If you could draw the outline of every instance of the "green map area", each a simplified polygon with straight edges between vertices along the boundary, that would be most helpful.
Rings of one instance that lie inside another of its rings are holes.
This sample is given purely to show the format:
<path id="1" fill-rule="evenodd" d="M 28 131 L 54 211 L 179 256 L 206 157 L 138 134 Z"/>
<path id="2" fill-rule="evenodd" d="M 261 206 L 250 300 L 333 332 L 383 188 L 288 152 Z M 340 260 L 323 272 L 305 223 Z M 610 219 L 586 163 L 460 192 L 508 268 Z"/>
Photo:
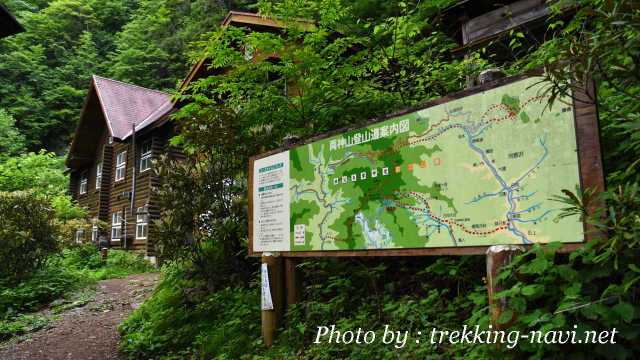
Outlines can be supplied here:
<path id="1" fill-rule="evenodd" d="M 579 183 L 579 175 L 573 107 L 569 98 L 557 99 L 550 108 L 539 78 L 530 78 L 395 118 L 290 150 L 291 251 L 481 246 L 500 244 L 528 244 L 554 241 L 567 242 L 583 242 L 583 226 L 578 217 L 556 218 L 562 204 L 549 199 L 564 189 L 574 190 Z"/>

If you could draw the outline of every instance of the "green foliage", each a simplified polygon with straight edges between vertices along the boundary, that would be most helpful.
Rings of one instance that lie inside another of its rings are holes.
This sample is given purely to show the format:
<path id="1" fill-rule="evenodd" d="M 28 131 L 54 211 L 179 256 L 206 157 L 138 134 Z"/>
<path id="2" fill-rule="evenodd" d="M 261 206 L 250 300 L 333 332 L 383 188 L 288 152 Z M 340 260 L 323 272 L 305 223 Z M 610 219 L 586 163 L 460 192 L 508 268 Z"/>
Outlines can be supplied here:
<path id="1" fill-rule="evenodd" d="M 207 280 L 211 288 L 222 287 L 241 281 L 246 282 L 255 266 L 237 254 L 246 250 L 246 203 L 246 199 L 243 195 L 246 191 L 246 182 L 230 180 L 226 167 L 229 162 L 236 162 L 232 158 L 224 162 L 211 163 L 203 161 L 198 163 L 188 160 L 173 162 L 164 159 L 158 169 L 162 184 L 156 189 L 162 210 L 160 220 L 155 222 L 159 236 L 155 246 L 162 261 L 186 261 L 192 264 L 197 272 Z"/>
<path id="2" fill-rule="evenodd" d="M 30 190 L 43 195 L 53 196 L 65 194 L 68 188 L 68 178 L 64 173 L 64 159 L 52 153 L 43 150 L 38 153 L 28 153 L 13 157 L 8 158 L 4 161 L 0 162 L 0 190 L 5 192 Z"/>
<path id="3" fill-rule="evenodd" d="M 287 321 L 274 347 L 268 350 L 264 348 L 260 337 L 259 290 L 255 281 L 243 287 L 230 287 L 209 292 L 205 281 L 191 270 L 190 264 L 173 263 L 163 268 L 164 277 L 153 296 L 131 315 L 120 327 L 123 337 L 121 347 L 130 358 L 251 358 L 255 356 L 262 358 L 332 359 L 339 358 L 367 359 L 372 358 L 437 358 L 451 354 L 452 349 L 425 344 L 408 343 L 402 351 L 379 343 L 363 346 L 328 344 L 314 344 L 317 326 L 336 324 L 337 329 L 371 329 L 381 336 L 385 325 L 415 333 L 430 327 L 455 328 L 466 319 L 477 302 L 486 301 L 486 289 L 477 286 L 479 270 L 484 266 L 481 259 L 469 257 L 460 259 L 445 257 L 438 259 L 413 258 L 408 260 L 350 261 L 332 259 L 307 261 L 298 266 L 305 279 L 303 302 L 290 308 L 286 316 Z M 407 278 L 406 273 L 415 274 Z"/>
<path id="4" fill-rule="evenodd" d="M 43 314 L 33 313 L 49 306 L 55 314 L 70 308 L 86 304 L 92 297 L 92 292 L 85 290 L 80 290 L 100 280 L 123 277 L 137 273 L 152 271 L 154 267 L 141 256 L 129 251 L 111 250 L 106 262 L 102 261 L 100 254 L 92 244 L 75 246 L 64 250 L 59 256 L 52 257 L 44 267 L 39 269 L 29 277 L 16 284 L 0 280 L 0 341 L 34 330 L 45 325 L 48 320 Z"/>
<path id="5" fill-rule="evenodd" d="M 545 248 L 535 245 L 527 252 L 517 257 L 499 276 L 505 288 L 498 296 L 507 302 L 509 309 L 505 314 L 505 322 L 509 322 L 515 313 L 514 321 L 508 329 L 527 333 L 539 330 L 543 332 L 551 330 L 572 331 L 576 325 L 577 338 L 583 339 L 584 331 L 617 329 L 618 333 L 614 344 L 566 345 L 554 345 L 523 342 L 518 345 L 518 354 L 502 354 L 514 358 L 524 356 L 541 359 L 564 358 L 568 350 L 579 359 L 596 356 L 607 358 L 633 358 L 640 350 L 638 346 L 638 332 L 640 308 L 636 299 L 640 286 L 640 272 L 636 265 L 640 250 L 640 243 L 636 240 L 640 229 L 636 216 L 640 210 L 640 202 L 637 197 L 638 185 L 623 186 L 614 194 L 607 194 L 604 200 L 609 211 L 609 217 L 589 219 L 601 234 L 607 234 L 606 238 L 597 237 L 583 248 L 568 255 L 556 253 L 560 244 L 553 244 Z M 474 349 L 481 354 L 488 354 L 487 349 Z M 487 321 L 485 313 L 481 321 Z"/>
<path id="6" fill-rule="evenodd" d="M 469 315 L 477 297 L 484 299 L 486 290 L 478 285 L 483 264 L 482 259 L 471 257 L 442 257 L 436 259 L 427 258 L 395 259 L 391 261 L 382 259 L 345 261 L 341 260 L 307 261 L 299 265 L 305 276 L 304 301 L 292 308 L 287 315 L 288 323 L 275 349 L 265 354 L 269 358 L 294 357 L 310 359 L 326 359 L 343 358 L 356 359 L 389 358 L 423 359 L 451 357 L 451 349 L 446 345 L 431 344 L 424 341 L 430 328 L 447 329 L 459 328 Z M 376 339 L 380 340 L 386 326 L 397 331 L 410 331 L 410 339 L 401 350 L 378 341 L 368 345 L 314 343 L 318 325 L 329 326 L 333 324 L 340 330 L 372 330 L 376 332 Z M 419 344 L 414 340 L 420 330 L 424 336 Z"/>
<path id="7" fill-rule="evenodd" d="M 15 119 L 4 110 L 0 108 L 0 134 L 2 134 L 2 138 L 0 138 L 0 161 L 2 161 L 4 157 L 11 156 L 18 154 L 24 150 L 24 144 L 25 140 L 23 135 L 15 128 Z"/>
<path id="8" fill-rule="evenodd" d="M 326 130 L 354 123 L 460 89 L 477 58 L 465 61 L 451 60 L 447 52 L 454 44 L 438 30 L 441 26 L 434 16 L 433 23 L 424 21 L 424 16 L 433 16 L 447 1 L 419 5 L 414 8 L 392 7 L 392 17 L 364 27 L 351 6 L 310 2 L 295 5 L 296 11 L 311 8 L 319 11 L 320 22 L 305 32 L 284 14 L 280 14 L 289 25 L 285 35 L 255 32 L 247 35 L 242 29 L 234 28 L 214 31 L 201 45 L 205 55 L 216 70 L 225 69 L 224 75 L 211 76 L 195 82 L 179 96 L 185 104 L 175 116 L 181 134 L 171 142 L 190 155 L 189 159 L 178 162 L 167 159 L 160 162 L 159 171 L 162 183 L 158 190 L 162 212 L 158 228 L 161 234 L 157 247 L 163 259 L 187 259 L 213 284 L 228 281 L 225 273 L 246 278 L 253 266 L 236 254 L 246 251 L 246 165 L 249 157 L 278 145 L 286 135 L 310 136 Z M 255 49 L 260 54 L 279 53 L 279 60 L 259 58 L 256 62 L 245 59 L 245 49 Z M 333 28 L 339 24 L 350 24 L 356 29 L 344 28 L 340 34 Z M 280 9 L 264 7 L 264 13 L 271 13 Z"/>
<path id="9" fill-rule="evenodd" d="M 530 54 L 506 66 L 509 72 L 518 72 L 538 66 L 544 66 L 546 73 L 545 78 L 550 85 L 549 91 L 553 98 L 571 91 L 579 84 L 593 81 L 597 90 L 597 98 L 602 137 L 605 170 L 615 182 L 638 181 L 638 166 L 637 155 L 640 148 L 640 140 L 637 129 L 640 110 L 640 81 L 638 63 L 638 49 L 640 45 L 640 13 L 634 1 L 630 0 L 605 1 L 595 0 L 582 0 L 575 16 L 570 22 L 558 18 L 549 25 L 549 32 L 557 31 L 557 35 L 544 42 Z M 560 16 L 563 11 L 556 9 Z"/>
<path id="10" fill-rule="evenodd" d="M 170 89 L 189 71 L 186 59 L 190 43 L 198 39 L 200 35 L 215 28 L 226 12 L 227 6 L 238 10 L 244 6 L 244 1 L 213 2 L 208 0 L 87 0 L 15 1 L 5 3 L 27 31 L 0 41 L 0 108 L 16 119 L 16 125 L 29 151 L 37 151 L 43 148 L 60 153 L 64 151 L 76 126 L 90 80 L 92 74 L 111 76 L 119 80 L 159 89 Z M 4 145 L 0 139 L 0 151 Z"/>
<path id="11" fill-rule="evenodd" d="M 12 193 L 0 192 L 0 280 L 10 282 L 16 282 L 31 274 L 42 267 L 51 255 L 60 250 L 57 237 L 58 229 L 54 221 L 54 213 L 47 201 L 43 197 L 27 192 L 16 192 Z"/>
<path id="12" fill-rule="evenodd" d="M 206 283 L 199 279 L 195 279 L 178 263 L 163 267 L 164 277 L 152 297 L 133 313 L 120 327 L 123 337 L 121 348 L 132 358 L 183 358 L 192 352 L 207 354 L 209 358 L 215 355 L 225 354 L 234 359 L 255 345 L 255 337 L 248 335 L 247 331 L 258 334 L 259 330 L 259 306 L 256 288 L 248 289 L 229 287 L 210 294 L 206 290 Z M 170 349 L 185 349 L 174 352 Z"/>
<path id="13" fill-rule="evenodd" d="M 6 340 L 14 336 L 23 334 L 41 329 L 48 324 L 49 320 L 45 316 L 34 314 L 36 315 L 20 315 L 11 321 L 8 322 L 0 320 L 0 341 Z"/>
<path id="14" fill-rule="evenodd" d="M 59 195 L 51 198 L 51 205 L 55 212 L 56 217 L 59 221 L 66 222 L 70 220 L 76 219 L 87 218 L 87 211 L 83 208 L 76 204 L 69 195 Z"/>
<path id="15" fill-rule="evenodd" d="M 180 1 L 172 0 L 141 0 L 132 15 L 131 19 L 115 37 L 115 50 L 112 54 L 112 65 L 109 70 L 110 75 L 122 80 L 148 87 L 160 89 L 171 89 L 175 87 L 176 83 L 184 77 L 188 70 L 186 58 L 188 44 L 198 39 L 201 34 L 215 28 L 226 13 L 226 6 L 237 8 L 237 2 L 213 2 L 206 0 Z"/>
<path id="16" fill-rule="evenodd" d="M 56 0 L 38 7 L 27 7 L 17 14 L 20 21 L 28 31 L 0 42 L 0 108 L 4 108 L 17 119 L 17 127 L 25 137 L 29 150 L 37 150 L 43 147 L 59 151 L 66 145 L 75 126 L 91 74 L 100 73 L 103 65 L 102 59 L 113 46 L 113 33 L 119 30 L 131 9 L 132 2 L 124 0 L 100 1 Z"/>
<path id="17" fill-rule="evenodd" d="M 146 260 L 142 254 L 129 251 L 119 250 L 115 249 L 109 250 L 107 260 L 103 261 L 100 253 L 93 244 L 77 245 L 63 251 L 60 266 L 78 272 L 83 277 L 92 281 L 96 281 L 113 278 L 121 278 L 133 274 L 153 271 L 153 266 Z"/>
<path id="18" fill-rule="evenodd" d="M 34 275 L 14 286 L 7 286 L 4 282 L 0 288 L 0 316 L 3 320 L 10 319 L 19 314 L 36 311 L 47 305 L 50 302 L 62 296 L 66 293 L 89 283 L 88 279 L 83 279 L 80 275 L 62 267 L 52 266 L 48 266 L 39 270 Z"/>

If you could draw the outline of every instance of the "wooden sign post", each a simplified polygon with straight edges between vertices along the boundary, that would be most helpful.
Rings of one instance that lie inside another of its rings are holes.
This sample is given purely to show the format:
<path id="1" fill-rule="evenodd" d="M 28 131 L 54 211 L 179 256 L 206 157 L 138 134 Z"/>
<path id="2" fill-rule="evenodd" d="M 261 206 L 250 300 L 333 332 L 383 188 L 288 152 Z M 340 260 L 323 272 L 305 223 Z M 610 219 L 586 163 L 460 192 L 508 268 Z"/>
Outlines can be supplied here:
<path id="1" fill-rule="evenodd" d="M 264 302 L 261 314 L 262 330 L 263 341 L 268 348 L 273 345 L 277 328 L 281 326 L 284 312 L 284 288 L 283 265 L 282 257 L 277 254 L 264 253 L 262 257 L 262 264 L 267 267 L 268 277 L 268 284 L 263 284 L 263 296 L 270 296 L 272 304 L 271 309 L 265 308 Z"/>
<path id="2" fill-rule="evenodd" d="M 498 320 L 500 316 L 505 310 L 507 306 L 505 299 L 497 299 L 495 295 L 504 289 L 497 280 L 497 278 L 503 268 L 511 263 L 514 257 L 526 250 L 523 246 L 513 245 L 495 245 L 488 248 L 486 254 L 486 266 L 487 276 L 486 276 L 488 295 L 488 300 L 491 322 L 493 329 L 499 330 L 507 327 L 510 324 L 500 324 Z"/>

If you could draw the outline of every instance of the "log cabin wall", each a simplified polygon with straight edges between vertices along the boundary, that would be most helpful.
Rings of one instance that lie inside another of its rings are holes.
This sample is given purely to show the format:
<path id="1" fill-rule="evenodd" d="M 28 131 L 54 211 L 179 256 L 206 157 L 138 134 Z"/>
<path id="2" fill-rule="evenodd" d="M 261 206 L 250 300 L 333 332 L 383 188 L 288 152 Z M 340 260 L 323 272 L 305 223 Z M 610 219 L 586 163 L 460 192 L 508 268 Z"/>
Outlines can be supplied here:
<path id="1" fill-rule="evenodd" d="M 111 148 L 108 144 L 108 134 L 104 132 L 98 145 L 94 159 L 82 166 L 71 171 L 70 176 L 69 192 L 73 199 L 77 201 L 79 205 L 87 210 L 91 219 L 98 219 L 102 221 L 107 221 L 108 211 L 108 206 L 109 182 L 110 174 L 107 167 L 110 162 L 110 156 Z M 87 183 L 85 192 L 81 194 L 80 190 L 82 175 L 86 174 Z M 102 164 L 102 180 L 99 187 L 97 181 L 97 170 L 98 164 Z M 87 241 L 91 240 L 91 231 L 85 231 L 83 241 Z"/>
<path id="2" fill-rule="evenodd" d="M 109 210 L 111 187 L 113 176 L 112 170 L 113 160 L 113 146 L 109 142 L 110 136 L 105 132 L 101 145 L 101 149 L 98 154 L 101 156 L 102 166 L 102 175 L 101 190 L 99 200 L 99 209 L 98 216 L 99 220 L 109 223 L 110 221 L 110 217 Z M 106 232 L 100 234 L 109 238 L 110 234 Z"/>
<path id="3" fill-rule="evenodd" d="M 121 142 L 114 139 L 112 155 L 112 162 L 110 170 L 113 175 L 111 181 L 111 190 L 109 198 L 109 224 L 113 228 L 113 214 L 119 212 L 123 215 L 125 226 L 121 228 L 121 237 L 116 237 L 110 236 L 110 242 L 111 246 L 120 246 L 129 248 L 133 248 L 133 237 L 135 229 L 134 224 L 135 220 L 131 213 L 129 195 L 132 189 L 132 168 L 134 161 L 134 155 L 131 149 L 131 145 L 129 141 Z M 121 153 L 125 153 L 124 172 L 124 179 L 119 179 L 117 173 L 117 158 Z"/>
<path id="4" fill-rule="evenodd" d="M 149 256 L 156 256 L 155 243 L 159 236 L 154 221 L 160 219 L 160 212 L 161 210 L 157 200 L 157 195 L 154 195 L 154 188 L 157 188 L 160 184 L 160 178 L 156 175 L 155 171 L 150 171 L 147 179 L 148 181 L 146 185 L 149 196 L 149 204 L 148 208 L 149 218 L 149 237 L 146 246 L 146 251 Z M 169 140 L 173 134 L 171 124 L 167 124 L 155 130 L 150 135 L 152 143 L 152 156 L 155 161 L 163 155 L 167 155 L 172 156 L 170 147 L 169 146 Z M 156 165 L 153 163 L 152 167 Z"/>
<path id="5" fill-rule="evenodd" d="M 155 256 L 155 238 L 158 236 L 152 221 L 159 218 L 160 210 L 154 197 L 152 187 L 158 184 L 159 180 L 153 169 L 153 160 L 157 159 L 165 152 L 170 132 L 169 127 L 166 125 L 143 134 L 136 135 L 134 152 L 131 137 L 124 141 L 116 141 L 113 146 L 110 169 L 112 175 L 108 221 L 111 226 L 113 213 L 119 212 L 126 213 L 125 220 L 126 226 L 121 229 L 122 237 L 118 239 L 111 239 L 111 246 L 120 246 L 136 250 L 144 250 L 147 256 Z M 142 210 L 148 214 L 147 225 L 147 238 L 138 238 L 136 233 L 138 209 Z M 117 156 L 126 151 L 125 175 L 124 179 L 116 181 Z M 141 163 L 142 147 L 151 146 L 151 167 L 141 172 Z M 131 189 L 135 172 L 135 189 Z M 131 209 L 131 196 L 134 196 L 134 205 Z"/>
<path id="6" fill-rule="evenodd" d="M 153 220 L 160 218 L 160 209 L 154 198 L 152 187 L 159 185 L 159 179 L 153 169 L 153 161 L 150 168 L 144 171 L 140 169 L 141 148 L 146 145 L 150 145 L 152 153 L 151 159 L 153 160 L 170 151 L 168 141 L 171 135 L 171 130 L 168 124 L 144 134 L 136 136 L 136 148 L 133 152 L 131 137 L 124 141 L 113 140 L 110 145 L 109 134 L 105 133 L 97 147 L 95 158 L 84 166 L 71 170 L 70 177 L 69 193 L 78 203 L 82 207 L 88 211 L 90 218 L 106 222 L 110 226 L 107 230 L 100 233 L 108 238 L 112 247 L 124 247 L 126 238 L 126 245 L 128 249 L 143 250 L 147 256 L 155 256 L 155 238 L 157 234 L 153 225 Z M 138 207 L 148 210 L 149 218 L 147 224 L 147 239 L 136 238 L 137 212 Z M 121 239 L 113 239 L 111 232 L 113 212 L 126 212 L 126 227 L 121 230 Z M 124 179 L 116 181 L 117 155 L 126 151 L 126 160 L 124 168 Z M 80 195 L 80 183 L 83 172 L 87 177 L 87 191 Z M 134 207 L 132 212 L 131 201 L 133 175 L 134 167 L 136 179 Z M 97 165 L 102 163 L 102 179 L 99 190 L 97 186 Z M 91 233 L 85 231 L 85 240 L 89 241 Z M 181 153 L 175 153 L 172 157 L 179 157 Z"/>

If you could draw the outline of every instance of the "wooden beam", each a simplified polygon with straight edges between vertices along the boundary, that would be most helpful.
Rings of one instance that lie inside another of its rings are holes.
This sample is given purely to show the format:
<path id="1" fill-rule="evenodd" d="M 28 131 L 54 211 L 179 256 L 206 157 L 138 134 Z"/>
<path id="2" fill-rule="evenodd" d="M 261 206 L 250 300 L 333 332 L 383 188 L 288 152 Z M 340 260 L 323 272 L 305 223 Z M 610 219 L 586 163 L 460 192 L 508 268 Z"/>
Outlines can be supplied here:
<path id="1" fill-rule="evenodd" d="M 503 286 L 496 280 L 503 268 L 510 264 L 517 255 L 525 251 L 524 246 L 512 245 L 497 245 L 489 247 L 486 253 L 486 269 L 487 273 L 486 277 L 488 294 L 488 299 L 491 322 L 494 330 L 499 330 L 507 328 L 515 319 L 515 315 L 507 322 L 502 324 L 498 321 L 500 317 L 506 309 L 508 304 L 504 299 L 497 299 L 495 294 L 503 290 Z"/>
<path id="2" fill-rule="evenodd" d="M 471 19 L 462 25 L 463 44 L 465 45 L 479 41 L 508 31 L 514 28 L 533 21 L 547 17 L 550 13 L 549 9 L 546 5 L 544 0 L 522 0 L 509 5 L 505 6 L 487 13 Z"/>
<path id="3" fill-rule="evenodd" d="M 306 19 L 294 19 L 290 23 L 280 20 L 254 13 L 235 11 L 230 11 L 221 23 L 222 27 L 235 26 L 247 26 L 251 28 L 253 26 L 261 26 L 282 29 L 290 25 L 293 25 L 304 30 L 310 30 L 315 28 L 314 22 Z"/>

